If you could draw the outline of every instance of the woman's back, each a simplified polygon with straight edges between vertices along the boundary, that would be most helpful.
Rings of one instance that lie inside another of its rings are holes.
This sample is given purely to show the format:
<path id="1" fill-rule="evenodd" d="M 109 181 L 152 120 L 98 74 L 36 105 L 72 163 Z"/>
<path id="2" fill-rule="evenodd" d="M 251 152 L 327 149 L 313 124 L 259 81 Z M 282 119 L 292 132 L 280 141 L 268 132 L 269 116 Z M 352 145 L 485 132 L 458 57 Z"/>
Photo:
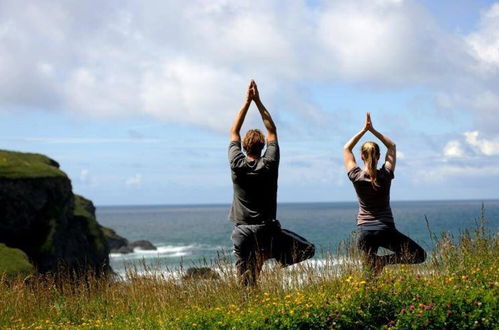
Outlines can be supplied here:
<path id="1" fill-rule="evenodd" d="M 378 186 L 374 187 L 371 181 L 369 174 L 364 170 L 357 166 L 348 172 L 348 177 L 352 182 L 356 191 L 359 202 L 359 210 L 357 218 L 357 224 L 360 225 L 367 224 L 372 221 L 377 221 L 385 223 L 392 223 L 394 222 L 390 204 L 390 193 L 391 181 L 394 177 L 394 173 L 383 165 L 383 168 L 377 170 L 377 182 Z"/>

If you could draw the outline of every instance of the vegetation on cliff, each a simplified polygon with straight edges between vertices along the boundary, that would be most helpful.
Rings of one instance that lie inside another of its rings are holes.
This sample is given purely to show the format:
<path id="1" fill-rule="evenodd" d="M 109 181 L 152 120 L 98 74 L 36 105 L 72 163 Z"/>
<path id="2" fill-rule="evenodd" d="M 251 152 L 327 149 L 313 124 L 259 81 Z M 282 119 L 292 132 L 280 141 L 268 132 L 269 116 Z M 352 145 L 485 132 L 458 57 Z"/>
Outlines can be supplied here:
<path id="1" fill-rule="evenodd" d="M 79 195 L 74 195 L 74 204 L 73 219 L 77 221 L 81 221 L 85 226 L 85 230 L 93 248 L 101 254 L 105 253 L 109 254 L 109 249 L 106 242 L 106 238 L 105 233 L 102 228 L 98 223 L 95 216 L 95 208 L 92 202 Z"/>
<path id="2" fill-rule="evenodd" d="M 66 177 L 65 173 L 59 169 L 59 164 L 52 159 L 44 155 L 32 153 L 24 153 L 4 150 L 0 150 L 0 178 L 21 179 L 43 178 L 52 177 Z"/>

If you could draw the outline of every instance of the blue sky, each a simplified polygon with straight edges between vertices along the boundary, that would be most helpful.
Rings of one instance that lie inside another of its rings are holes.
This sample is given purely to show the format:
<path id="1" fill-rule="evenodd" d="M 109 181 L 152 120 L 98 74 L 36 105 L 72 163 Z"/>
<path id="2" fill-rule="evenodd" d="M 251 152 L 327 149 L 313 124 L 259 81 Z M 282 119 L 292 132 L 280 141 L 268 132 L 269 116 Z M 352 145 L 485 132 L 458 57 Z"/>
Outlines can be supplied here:
<path id="1" fill-rule="evenodd" d="M 406 1 L 402 0 L 294 1 L 227 1 L 109 1 L 104 4 L 96 1 L 0 1 L 0 149 L 44 153 L 57 160 L 72 179 L 74 191 L 93 200 L 98 205 L 231 203 L 232 193 L 227 157 L 228 131 L 243 100 L 247 83 L 252 78 L 257 81 L 262 99 L 277 122 L 281 151 L 278 202 L 353 201 L 356 197 L 342 165 L 342 145 L 362 127 L 365 112 L 370 110 L 375 127 L 397 142 L 399 158 L 392 194 L 392 200 L 479 199 L 497 198 L 499 175 L 499 4 L 492 1 Z M 253 106 L 242 130 L 262 126 Z"/>

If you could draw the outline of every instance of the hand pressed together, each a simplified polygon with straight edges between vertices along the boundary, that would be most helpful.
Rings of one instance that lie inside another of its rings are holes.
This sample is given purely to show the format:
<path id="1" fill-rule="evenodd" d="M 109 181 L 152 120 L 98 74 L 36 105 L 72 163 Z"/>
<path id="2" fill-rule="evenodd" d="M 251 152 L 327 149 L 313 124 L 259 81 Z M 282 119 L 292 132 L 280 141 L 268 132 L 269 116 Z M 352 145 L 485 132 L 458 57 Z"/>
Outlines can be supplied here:
<path id="1" fill-rule="evenodd" d="M 249 102 L 254 101 L 256 102 L 260 101 L 259 92 L 256 84 L 254 80 L 251 80 L 248 86 L 246 98 L 246 102 L 251 103 Z"/>
<path id="2" fill-rule="evenodd" d="M 364 132 L 371 131 L 374 129 L 372 123 L 371 119 L 370 114 L 368 111 L 366 114 L 366 119 L 363 130 Z"/>

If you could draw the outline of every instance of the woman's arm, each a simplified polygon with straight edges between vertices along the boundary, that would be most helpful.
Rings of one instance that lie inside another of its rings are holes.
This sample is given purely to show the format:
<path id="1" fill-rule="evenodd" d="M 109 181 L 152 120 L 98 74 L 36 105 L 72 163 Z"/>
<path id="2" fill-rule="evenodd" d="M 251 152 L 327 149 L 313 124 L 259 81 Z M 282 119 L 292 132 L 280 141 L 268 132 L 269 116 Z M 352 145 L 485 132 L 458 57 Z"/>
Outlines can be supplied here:
<path id="1" fill-rule="evenodd" d="M 261 115 L 264 125 L 267 130 L 267 142 L 277 141 L 277 131 L 275 123 L 274 123 L 270 114 L 267 110 L 263 104 L 260 99 L 259 94 L 256 83 L 252 80 L 253 95 L 253 99 Z"/>
<path id="2" fill-rule="evenodd" d="M 366 116 L 366 121 L 364 125 L 363 129 L 350 139 L 344 146 L 344 162 L 347 172 L 351 171 L 351 170 L 357 166 L 357 164 L 352 150 L 365 133 L 372 127 L 369 112 Z"/>
<path id="3" fill-rule="evenodd" d="M 363 129 L 359 132 L 348 141 L 344 146 L 343 152 L 344 154 L 344 162 L 347 172 L 351 172 L 350 171 L 357 166 L 357 164 L 353 153 L 352 150 L 361 138 L 367 131 L 366 129 Z"/>
<path id="4" fill-rule="evenodd" d="M 386 146 L 387 150 L 387 152 L 385 158 L 385 167 L 393 172 L 395 170 L 396 160 L 396 146 L 394 142 L 387 136 L 375 130 L 371 123 L 369 129 L 373 135 L 374 135 Z M 370 122 L 370 116 L 368 113 L 369 119 Z"/>
<path id="5" fill-rule="evenodd" d="M 235 119 L 232 127 L 230 133 L 230 137 L 231 141 L 235 141 L 239 142 L 241 141 L 240 132 L 242 126 L 253 97 L 252 85 L 253 81 L 252 80 L 248 86 L 246 97 L 246 98 L 243 105 L 240 110 Z"/>

